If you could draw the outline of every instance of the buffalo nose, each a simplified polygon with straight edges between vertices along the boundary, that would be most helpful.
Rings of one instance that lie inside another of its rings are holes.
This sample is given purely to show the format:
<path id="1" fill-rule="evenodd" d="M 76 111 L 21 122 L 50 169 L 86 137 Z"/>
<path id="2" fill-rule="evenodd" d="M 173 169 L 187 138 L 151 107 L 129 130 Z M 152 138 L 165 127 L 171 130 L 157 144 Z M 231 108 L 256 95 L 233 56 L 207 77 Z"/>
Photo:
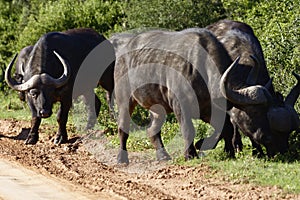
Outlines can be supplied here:
<path id="1" fill-rule="evenodd" d="M 40 112 L 39 112 L 42 118 L 45 118 L 50 117 L 51 113 L 51 112 L 48 111 L 43 109 L 44 110 L 40 110 Z"/>

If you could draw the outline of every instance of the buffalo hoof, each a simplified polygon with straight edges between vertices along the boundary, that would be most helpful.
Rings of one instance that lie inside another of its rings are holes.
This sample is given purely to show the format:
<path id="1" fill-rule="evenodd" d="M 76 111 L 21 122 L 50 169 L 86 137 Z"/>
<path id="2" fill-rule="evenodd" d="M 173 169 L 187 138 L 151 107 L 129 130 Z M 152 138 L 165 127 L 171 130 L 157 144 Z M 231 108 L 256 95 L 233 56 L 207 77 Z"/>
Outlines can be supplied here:
<path id="1" fill-rule="evenodd" d="M 232 146 L 230 147 L 226 146 L 226 143 L 225 145 L 224 151 L 228 156 L 230 158 L 235 158 L 235 150 Z"/>
<path id="2" fill-rule="evenodd" d="M 118 164 L 126 164 L 128 165 L 129 163 L 128 154 L 129 153 L 125 150 L 120 149 L 118 154 L 117 159 Z"/>
<path id="3" fill-rule="evenodd" d="M 164 161 L 171 160 L 171 159 L 170 155 L 166 152 L 165 148 L 161 148 L 157 150 L 156 153 L 156 157 L 158 161 Z"/>
<path id="4" fill-rule="evenodd" d="M 32 145 L 36 144 L 39 138 L 37 134 L 29 134 L 26 140 L 25 139 L 25 144 L 28 145 Z"/>
<path id="5" fill-rule="evenodd" d="M 185 158 L 186 162 L 188 160 L 190 160 L 194 158 L 199 158 L 195 148 L 194 145 L 191 145 L 185 153 Z"/>
<path id="6" fill-rule="evenodd" d="M 57 135 L 54 140 L 54 144 L 57 144 L 55 145 L 66 143 L 68 140 L 67 136 L 61 135 Z"/>

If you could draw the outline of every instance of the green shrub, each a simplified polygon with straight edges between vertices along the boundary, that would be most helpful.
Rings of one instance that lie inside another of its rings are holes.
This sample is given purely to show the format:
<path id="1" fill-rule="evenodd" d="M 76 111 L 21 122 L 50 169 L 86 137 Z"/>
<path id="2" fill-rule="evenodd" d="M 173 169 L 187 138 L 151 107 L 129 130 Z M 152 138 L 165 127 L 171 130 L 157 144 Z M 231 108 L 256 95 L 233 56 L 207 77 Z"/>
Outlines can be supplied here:
<path id="1" fill-rule="evenodd" d="M 25 46 L 32 44 L 36 42 L 40 36 L 48 32 L 55 31 L 63 31 L 69 29 L 75 28 L 86 27 L 92 28 L 99 32 L 103 34 L 107 34 L 120 24 L 123 13 L 121 5 L 123 5 L 117 1 L 110 1 L 88 0 L 84 1 L 64 0 L 59 1 L 47 1 L 44 3 L 39 4 L 38 8 L 39 12 L 28 16 L 27 23 L 18 40 L 18 48 L 20 49 Z M 27 15 L 27 11 L 23 11 L 23 15 Z"/>
<path id="2" fill-rule="evenodd" d="M 15 44 L 18 33 L 18 26 L 15 25 L 17 25 L 19 16 L 18 13 L 21 9 L 20 6 L 10 3 L 7 1 L 0 1 L 0 67 L 3 68 L 6 66 L 6 60 L 14 54 L 12 53 L 15 49 Z"/>
<path id="3" fill-rule="evenodd" d="M 125 13 L 126 13 L 126 20 L 125 18 L 126 29 L 145 28 L 164 28 L 174 30 L 181 30 L 185 28 L 192 27 L 203 27 L 217 20 L 225 17 L 224 12 L 225 12 L 220 1 L 216 0 L 204 0 L 200 1 L 186 0 L 164 0 L 166 1 L 158 0 L 148 1 L 140 0 L 131 0 L 127 5 Z"/>

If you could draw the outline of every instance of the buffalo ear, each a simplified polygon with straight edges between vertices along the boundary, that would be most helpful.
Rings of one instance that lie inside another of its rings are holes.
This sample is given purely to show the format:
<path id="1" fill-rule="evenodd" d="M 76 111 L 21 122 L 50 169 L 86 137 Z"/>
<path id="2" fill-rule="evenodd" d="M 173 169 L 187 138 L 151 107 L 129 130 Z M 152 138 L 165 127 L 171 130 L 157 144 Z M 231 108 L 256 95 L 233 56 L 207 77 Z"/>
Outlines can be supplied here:
<path id="1" fill-rule="evenodd" d="M 291 73 L 295 76 L 295 77 L 297 80 L 297 84 L 292 88 L 290 92 L 287 96 L 285 100 L 285 104 L 290 106 L 294 107 L 295 104 L 299 96 L 300 92 L 300 75 L 294 72 Z"/>

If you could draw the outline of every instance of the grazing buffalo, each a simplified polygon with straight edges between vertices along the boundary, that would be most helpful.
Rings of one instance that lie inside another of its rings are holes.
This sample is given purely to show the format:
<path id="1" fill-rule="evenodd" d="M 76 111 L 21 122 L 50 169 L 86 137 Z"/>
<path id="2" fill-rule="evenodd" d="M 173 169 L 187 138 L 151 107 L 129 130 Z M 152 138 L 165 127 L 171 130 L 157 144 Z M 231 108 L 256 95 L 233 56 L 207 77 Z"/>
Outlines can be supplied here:
<path id="1" fill-rule="evenodd" d="M 87 105 L 88 113 L 88 121 L 87 128 L 91 128 L 95 124 L 101 105 L 100 101 L 93 91 L 94 87 L 88 84 L 92 79 L 94 71 L 90 72 L 90 77 L 77 77 L 77 74 L 83 70 L 80 66 L 86 61 L 85 59 L 99 44 L 108 43 L 104 36 L 101 35 L 92 29 L 83 29 L 73 29 L 63 32 L 53 32 L 43 35 L 34 46 L 26 48 L 21 51 L 16 68 L 16 78 L 11 78 L 11 72 L 16 56 L 14 58 L 6 69 L 5 78 L 8 85 L 17 91 L 25 93 L 26 99 L 32 113 L 31 129 L 27 138 L 24 144 L 35 144 L 38 140 L 38 129 L 42 118 L 50 117 L 52 113 L 52 107 L 55 102 L 60 102 L 60 108 L 57 115 L 57 120 L 59 128 L 54 141 L 55 144 L 65 143 L 68 138 L 66 129 L 66 125 L 68 118 L 68 113 L 72 105 L 72 99 L 82 94 Z M 106 66 L 104 73 L 98 77 L 96 82 L 109 92 L 109 98 L 113 92 L 114 84 L 113 77 L 114 65 L 114 61 Z M 108 52 L 113 52 L 113 45 L 106 45 Z M 93 63 L 85 62 L 94 65 L 94 69 L 98 67 L 98 63 L 94 62 Z M 101 59 L 104 55 L 95 55 Z M 78 78 L 82 81 L 78 83 Z"/>
<path id="2" fill-rule="evenodd" d="M 234 149 L 232 144 L 233 132 L 233 126 L 230 120 L 233 116 L 226 115 L 226 111 L 231 110 L 233 105 L 253 110 L 252 116 L 245 116 L 244 124 L 255 134 L 259 125 L 253 123 L 253 119 L 268 123 L 267 119 L 255 113 L 259 113 L 262 107 L 256 106 L 267 102 L 270 98 L 265 88 L 256 84 L 257 75 L 260 68 L 259 66 L 251 68 L 239 64 L 240 56 L 233 62 L 226 50 L 214 35 L 206 29 L 185 29 L 179 32 L 153 31 L 138 34 L 132 37 L 126 45 L 117 54 L 114 78 L 115 78 L 115 94 L 119 112 L 118 132 L 120 139 L 120 150 L 118 156 L 118 163 L 129 163 L 126 146 L 130 125 L 130 117 L 134 108 L 138 104 L 150 111 L 152 120 L 147 130 L 148 135 L 156 150 L 157 160 L 164 160 L 170 158 L 163 145 L 160 132 L 166 113 L 174 112 L 176 118 L 180 124 L 182 134 L 185 141 L 185 159 L 198 157 L 193 143 L 195 132 L 191 118 L 199 118 L 213 126 L 217 136 L 223 135 L 225 142 L 225 148 L 230 154 L 234 154 Z M 257 63 L 256 55 L 248 55 L 249 62 Z M 214 146 L 216 140 L 209 144 L 204 141 L 206 146 Z"/>
<path id="3" fill-rule="evenodd" d="M 288 139 L 291 132 L 299 128 L 299 118 L 294 108 L 294 105 L 299 95 L 300 89 L 300 76 L 294 73 L 294 75 L 297 79 L 298 83 L 284 100 L 281 94 L 275 92 L 270 78 L 268 73 L 261 46 L 251 27 L 245 23 L 228 20 L 221 20 L 207 27 L 217 38 L 223 45 L 232 59 L 240 56 L 239 64 L 236 68 L 231 70 L 223 79 L 223 83 L 225 83 L 225 90 L 222 92 L 225 97 L 232 104 L 232 108 L 228 112 L 235 131 L 235 139 L 239 137 L 238 128 L 250 138 L 253 145 L 256 149 L 252 152 L 255 154 L 263 155 L 263 151 L 260 144 L 265 145 L 268 156 L 272 156 L 278 152 L 283 153 L 288 149 Z M 255 68 L 259 68 L 256 72 L 255 78 L 250 80 L 247 78 L 250 71 Z M 245 93 L 259 95 L 253 100 L 245 97 Z M 241 142 L 235 141 L 235 146 L 241 147 Z M 249 88 L 254 92 L 249 92 Z M 247 85 L 252 87 L 245 88 Z"/>

